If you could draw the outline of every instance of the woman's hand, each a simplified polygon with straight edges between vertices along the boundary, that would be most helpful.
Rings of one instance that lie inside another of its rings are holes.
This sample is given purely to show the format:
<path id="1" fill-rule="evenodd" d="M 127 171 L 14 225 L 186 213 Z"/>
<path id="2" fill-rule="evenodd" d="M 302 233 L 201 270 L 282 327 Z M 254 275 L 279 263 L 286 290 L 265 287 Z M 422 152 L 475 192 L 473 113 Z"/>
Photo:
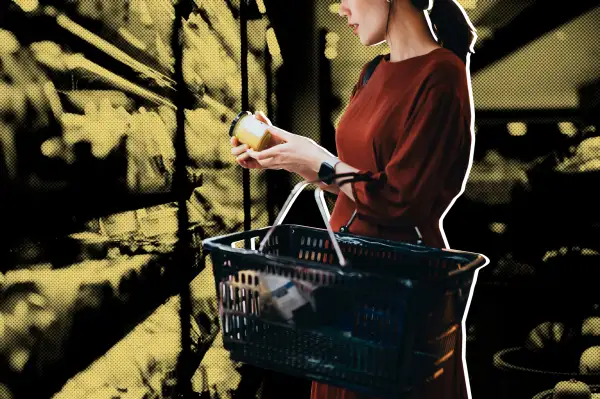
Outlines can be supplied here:
<path id="1" fill-rule="evenodd" d="M 241 144 L 235 136 L 231 137 L 232 153 L 236 158 L 236 162 L 241 166 L 248 169 L 262 169 L 262 166 L 255 160 L 249 157 L 247 153 L 249 146 L 245 144 Z"/>
<path id="2" fill-rule="evenodd" d="M 284 169 L 290 172 L 301 174 L 313 172 L 318 172 L 323 161 L 329 160 L 333 162 L 337 160 L 335 156 L 317 144 L 314 140 L 287 132 L 281 129 L 274 127 L 270 130 L 273 144 L 261 152 L 246 148 L 244 154 L 249 158 L 245 158 L 246 162 L 253 167 L 268 169 Z M 266 123 L 273 126 L 262 113 L 258 112 L 257 116 Z"/>
<path id="3" fill-rule="evenodd" d="M 263 166 L 258 162 L 255 159 L 251 158 L 247 152 L 250 149 L 248 145 L 240 143 L 235 136 L 231 138 L 232 152 L 233 155 L 236 156 L 236 162 L 241 166 L 245 168 L 252 169 L 263 169 Z M 255 114 L 256 119 L 267 124 L 267 125 L 272 126 L 271 122 L 262 111 L 257 111 Z M 267 148 L 269 148 L 275 145 L 284 143 L 282 141 L 272 136 L 271 141 Z"/>
<path id="4" fill-rule="evenodd" d="M 237 163 L 246 168 L 253 169 L 283 169 L 298 174 L 306 181 L 315 181 L 322 162 L 326 160 L 337 161 L 337 158 L 310 139 L 283 131 L 274 127 L 270 132 L 272 137 L 267 149 L 259 152 L 251 150 L 247 145 L 241 145 L 235 136 L 231 138 L 232 154 L 236 156 Z M 321 188 L 334 194 L 338 194 L 340 190 L 336 185 L 330 185 L 320 184 Z M 257 119 L 271 126 L 272 122 L 259 110 L 255 115 Z"/>

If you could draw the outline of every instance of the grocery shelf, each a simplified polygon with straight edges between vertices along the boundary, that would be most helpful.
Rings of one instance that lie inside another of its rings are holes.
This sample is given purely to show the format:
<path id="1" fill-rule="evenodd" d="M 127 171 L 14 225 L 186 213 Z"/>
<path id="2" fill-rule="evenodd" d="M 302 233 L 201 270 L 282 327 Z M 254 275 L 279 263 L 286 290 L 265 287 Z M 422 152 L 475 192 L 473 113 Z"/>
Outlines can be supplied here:
<path id="1" fill-rule="evenodd" d="M 118 0 L 42 0 L 26 3 L 9 0 L 0 7 L 0 35 L 17 38 L 16 51 L 0 53 L 0 125 L 7 128 L 0 140 L 0 191 L 1 213 L 8 236 L 0 245 L 0 397 L 5 385 L 18 398 L 48 398 L 74 376 L 100 361 L 107 352 L 121 343 L 169 298 L 180 297 L 181 337 L 194 336 L 192 363 L 185 347 L 177 367 L 184 390 L 188 372 L 178 367 L 195 367 L 212 342 L 219 320 L 189 310 L 189 283 L 204 267 L 199 241 L 204 226 L 194 226 L 192 252 L 182 246 L 183 231 L 172 232 L 167 244 L 155 248 L 156 242 L 141 243 L 112 238 L 110 249 L 90 243 L 80 252 L 65 237 L 93 221 L 123 213 L 146 212 L 157 204 L 179 210 L 177 221 L 187 220 L 185 198 L 204 183 L 201 169 L 184 156 L 182 148 L 186 111 L 211 110 L 212 117 L 203 121 L 198 137 L 206 130 L 217 131 L 242 108 L 247 109 L 265 102 L 260 51 L 250 52 L 239 40 L 247 19 L 263 18 L 251 4 L 245 12 L 223 2 L 196 2 L 192 22 L 203 26 L 189 30 L 188 6 L 179 8 L 170 0 L 144 0 L 125 2 Z M 185 65 L 185 82 L 171 32 L 180 22 L 189 36 L 181 44 L 192 58 L 192 67 Z M 198 152 L 209 169 L 217 169 L 222 153 L 212 149 Z M 144 125 L 144 113 L 152 113 L 158 125 Z M 115 108 L 103 114 L 101 101 Z M 17 4 L 33 6 L 33 10 L 22 10 Z M 176 90 L 187 85 L 186 96 Z M 186 327 L 188 314 L 196 320 Z M 120 120 L 122 109 L 129 115 Z M 100 109 L 90 112 L 90 104 Z"/>
<path id="2" fill-rule="evenodd" d="M 171 77 L 163 71 L 147 56 L 135 51 L 123 51 L 124 45 L 117 35 L 104 38 L 74 20 L 72 16 L 66 14 L 61 10 L 48 6 L 42 6 L 30 13 L 25 13 L 13 3 L 0 18 L 0 26 L 12 32 L 23 46 L 41 42 L 53 42 L 68 46 L 69 50 L 74 53 L 81 53 L 93 64 L 97 64 L 117 74 L 123 78 L 154 92 L 159 96 L 168 97 L 172 95 L 174 90 L 174 83 Z M 35 25 L 39 29 L 32 30 L 25 27 Z"/>
<path id="3" fill-rule="evenodd" d="M 172 60 L 173 56 L 169 54 L 171 32 L 173 24 L 174 8 L 172 2 L 165 0 L 144 0 L 135 4 L 139 7 L 133 8 L 134 4 L 108 1 L 94 4 L 83 1 L 41 0 L 39 9 L 43 14 L 53 17 L 61 28 L 87 42 L 118 61 L 128 65 L 137 72 L 166 84 L 174 85 Z"/>
<path id="4" fill-rule="evenodd" d="M 35 235 L 36 232 L 60 235 L 64 226 L 53 224 L 63 222 L 76 218 L 82 220 L 173 202 L 177 200 L 177 195 L 169 186 L 158 192 L 138 193 L 132 192 L 123 184 L 118 181 L 110 181 L 98 178 L 99 174 L 93 168 L 79 170 L 90 179 L 85 181 L 75 179 L 58 183 L 54 182 L 41 183 L 33 186 L 14 188 L 2 194 L 3 207 L 2 212 L 4 220 L 14 226 L 14 234 L 21 232 Z M 190 175 L 188 188 L 190 197 L 194 190 L 202 185 L 202 177 L 201 173 Z M 16 212 L 25 208 L 26 212 Z"/>
<path id="5" fill-rule="evenodd" d="M 88 261 L 58 269 L 44 267 L 13 270 L 6 273 L 0 295 L 0 317 L 5 327 L 3 340 L 9 344 L 0 345 L 0 370 L 0 382 L 6 385 L 19 397 L 48 397 L 58 389 L 71 377 L 89 365 L 125 336 L 138 324 L 153 312 L 170 297 L 177 294 L 182 285 L 189 284 L 205 266 L 197 246 L 194 264 L 182 269 L 175 263 L 172 250 L 162 254 L 153 252 L 165 252 L 165 244 L 145 254 L 115 256 L 111 259 Z M 206 315 L 200 317 L 200 330 L 195 332 L 202 345 L 196 348 L 196 354 L 200 359 L 214 338 L 215 332 L 214 320 Z M 201 241 L 201 230 L 194 229 L 195 243 Z"/>

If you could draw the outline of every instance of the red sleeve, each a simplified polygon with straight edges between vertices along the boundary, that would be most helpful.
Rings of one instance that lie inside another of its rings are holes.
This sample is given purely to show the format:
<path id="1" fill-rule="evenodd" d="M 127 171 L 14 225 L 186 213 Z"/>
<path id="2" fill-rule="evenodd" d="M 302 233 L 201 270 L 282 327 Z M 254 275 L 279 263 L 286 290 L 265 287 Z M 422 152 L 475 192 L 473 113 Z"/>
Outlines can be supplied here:
<path id="1" fill-rule="evenodd" d="M 408 223 L 415 225 L 430 219 L 432 207 L 443 189 L 445 180 L 451 171 L 453 163 L 465 142 L 465 135 L 470 133 L 469 123 L 462 113 L 461 104 L 455 90 L 451 86 L 437 86 L 429 87 L 417 100 L 405 125 L 396 130 L 396 146 L 384 170 L 377 173 L 363 171 L 359 173 L 369 175 L 375 180 L 368 182 L 356 182 L 351 184 L 357 208 L 357 213 L 360 218 L 382 226 L 395 226 Z"/>

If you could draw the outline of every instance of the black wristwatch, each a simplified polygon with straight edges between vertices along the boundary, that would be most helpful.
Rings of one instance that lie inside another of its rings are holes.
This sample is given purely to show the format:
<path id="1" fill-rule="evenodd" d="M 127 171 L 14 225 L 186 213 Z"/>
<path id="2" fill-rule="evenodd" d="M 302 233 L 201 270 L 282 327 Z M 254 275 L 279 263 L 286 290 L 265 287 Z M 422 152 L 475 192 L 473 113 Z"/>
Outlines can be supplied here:
<path id="1" fill-rule="evenodd" d="M 336 160 L 335 162 L 327 161 L 322 162 L 321 166 L 318 173 L 318 177 L 321 182 L 328 185 L 332 184 L 334 180 L 335 172 L 335 168 L 338 163 L 342 161 Z"/>

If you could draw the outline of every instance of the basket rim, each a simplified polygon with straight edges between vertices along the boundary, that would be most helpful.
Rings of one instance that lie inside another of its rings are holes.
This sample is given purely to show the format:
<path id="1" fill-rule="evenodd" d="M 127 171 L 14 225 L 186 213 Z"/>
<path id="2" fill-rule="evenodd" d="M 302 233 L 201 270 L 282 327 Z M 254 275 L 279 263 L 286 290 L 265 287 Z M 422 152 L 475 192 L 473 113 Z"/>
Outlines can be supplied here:
<path id="1" fill-rule="evenodd" d="M 488 259 L 485 255 L 475 252 L 445 248 L 438 248 L 404 242 L 365 236 L 361 236 L 349 233 L 334 232 L 335 236 L 344 239 L 357 238 L 364 242 L 371 242 L 380 245 L 399 246 L 404 248 L 411 249 L 415 252 L 420 252 L 424 253 L 431 252 L 444 253 L 467 256 L 479 256 L 483 258 Z M 208 250 L 224 245 L 217 242 L 230 238 L 252 234 L 259 234 L 268 231 L 271 226 L 240 232 L 231 233 L 204 239 L 203 243 L 207 244 Z M 282 224 L 275 227 L 276 229 L 285 228 L 296 228 L 322 232 L 326 232 L 326 229 L 318 228 L 295 224 Z"/>
<path id="2" fill-rule="evenodd" d="M 252 230 L 227 234 L 206 239 L 202 243 L 203 251 L 210 253 L 215 250 L 233 254 L 247 256 L 257 262 L 263 262 L 267 259 L 267 264 L 274 266 L 291 266 L 296 267 L 301 266 L 318 269 L 345 275 L 350 275 L 354 273 L 366 273 L 365 269 L 353 269 L 350 261 L 346 266 L 342 266 L 338 263 L 329 265 L 317 261 L 303 260 L 299 263 L 296 257 L 260 253 L 256 250 L 251 250 L 244 248 L 234 248 L 222 242 L 227 241 L 233 242 L 241 241 L 251 235 L 267 232 L 271 227 L 265 227 Z M 373 243 L 379 245 L 394 246 L 394 249 L 404 248 L 414 254 L 429 254 L 446 255 L 446 259 L 455 256 L 464 256 L 472 259 L 460 268 L 449 272 L 446 278 L 452 277 L 480 269 L 488 265 L 491 261 L 485 255 L 472 252 L 442 248 L 437 248 L 414 244 L 362 236 L 346 233 L 335 233 L 336 237 L 342 240 L 359 239 L 363 244 Z M 291 229 L 295 228 L 323 232 L 327 230 L 295 224 L 280 224 L 275 229 L 282 228 Z"/>

